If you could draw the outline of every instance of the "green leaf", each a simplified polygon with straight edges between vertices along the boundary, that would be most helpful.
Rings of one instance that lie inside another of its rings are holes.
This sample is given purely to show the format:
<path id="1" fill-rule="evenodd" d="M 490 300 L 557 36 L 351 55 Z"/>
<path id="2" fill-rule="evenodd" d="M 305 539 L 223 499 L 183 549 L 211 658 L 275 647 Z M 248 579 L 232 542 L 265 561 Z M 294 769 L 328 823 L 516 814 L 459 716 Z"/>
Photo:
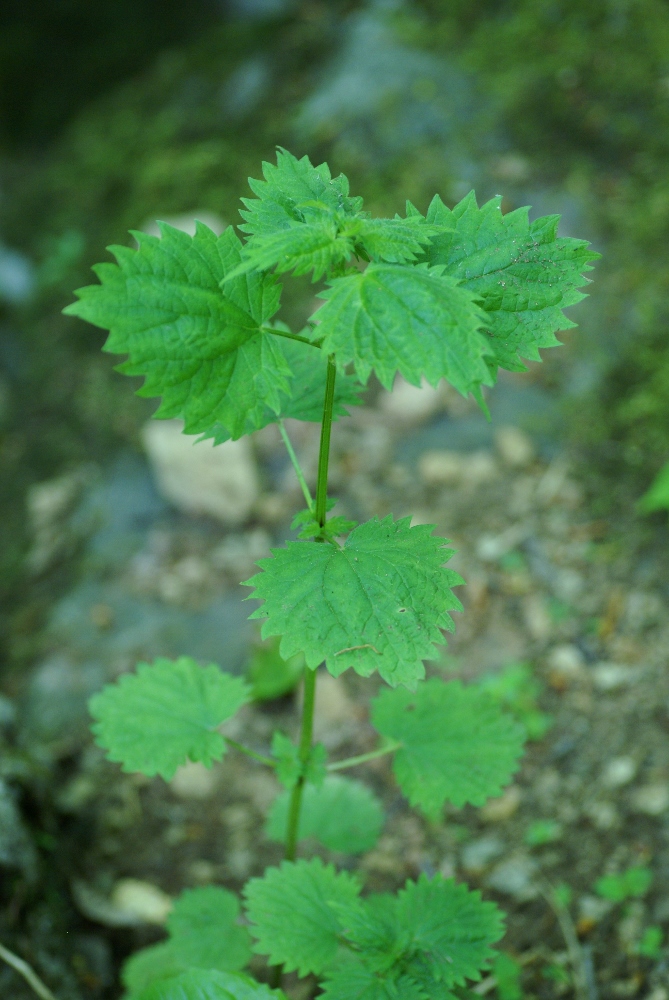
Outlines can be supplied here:
<path id="1" fill-rule="evenodd" d="M 252 698 L 257 701 L 269 701 L 286 695 L 297 686 L 304 672 L 304 658 L 300 653 L 284 661 L 279 652 L 279 640 L 274 638 L 266 642 L 255 646 L 246 669 L 246 676 L 252 687 Z"/>
<path id="2" fill-rule="evenodd" d="M 293 789 L 303 772 L 303 766 L 299 756 L 299 749 L 288 737 L 276 730 L 272 739 L 272 753 L 276 761 L 276 776 L 286 789 Z M 323 744 L 316 744 L 311 747 L 310 757 L 304 770 L 306 781 L 316 785 L 322 784 L 326 774 L 326 767 L 327 753 Z"/>
<path id="3" fill-rule="evenodd" d="M 403 937 L 410 949 L 420 954 L 420 961 L 435 981 L 451 986 L 464 985 L 466 979 L 480 980 L 480 971 L 493 955 L 491 945 L 500 939 L 504 932 L 503 919 L 496 905 L 482 900 L 479 892 L 470 890 L 463 884 L 436 875 L 432 880 L 421 874 L 417 882 L 410 883 L 398 894 L 397 919 Z"/>
<path id="4" fill-rule="evenodd" d="M 241 244 L 230 227 L 219 237 L 199 222 L 194 237 L 161 223 L 162 239 L 135 232 L 140 248 L 110 247 L 118 263 L 98 265 L 94 270 L 102 283 L 77 290 L 79 300 L 64 310 L 110 331 L 104 350 L 130 355 L 118 369 L 129 375 L 146 376 L 140 396 L 163 396 L 156 417 L 183 417 L 186 433 L 206 433 L 219 421 L 235 439 L 246 432 L 247 420 L 257 421 L 267 407 L 278 413 L 283 395 L 288 393 L 289 367 L 273 336 L 259 331 L 278 309 L 281 288 L 270 275 L 251 274 L 220 284 L 240 261 Z"/>
<path id="5" fill-rule="evenodd" d="M 499 1000 L 523 1000 L 522 977 L 522 966 L 516 959 L 504 952 L 499 952 L 495 958 L 492 971 L 497 981 L 497 991 Z"/>
<path id="6" fill-rule="evenodd" d="M 412 805 L 419 806 L 427 815 L 436 816 L 446 800 L 459 808 L 468 802 L 480 807 L 488 798 L 498 795 L 516 769 L 524 738 L 523 728 L 501 710 L 489 697 L 474 686 L 463 687 L 459 681 L 444 682 L 434 677 L 421 685 L 415 695 L 403 689 L 383 692 L 373 703 L 372 720 L 375 727 L 386 738 L 400 741 L 404 745 L 395 753 L 393 765 L 397 780 Z"/>
<path id="7" fill-rule="evenodd" d="M 373 369 L 385 388 L 390 389 L 397 371 L 410 383 L 419 385 L 423 376 L 434 386 L 444 377 L 464 396 L 482 384 L 492 384 L 485 356 L 492 352 L 488 340 L 478 331 L 485 321 L 485 315 L 476 304 L 474 295 L 452 277 L 442 274 L 442 268 L 393 264 L 370 264 L 365 271 L 336 279 L 319 295 L 327 300 L 313 316 L 319 324 L 313 333 L 321 340 L 324 353 L 336 353 L 338 361 L 343 364 L 353 362 L 358 376 L 365 383 Z"/>
<path id="8" fill-rule="evenodd" d="M 280 990 L 274 991 L 265 985 L 256 982 L 247 976 L 210 970 L 191 970 L 175 977 L 153 984 L 131 1000 L 285 1000 L 285 996 Z"/>
<path id="9" fill-rule="evenodd" d="M 266 602 L 249 617 L 269 619 L 263 624 L 262 636 L 282 635 L 281 656 L 288 657 L 303 651 L 308 666 L 314 670 L 325 657 L 326 667 L 335 677 L 351 666 L 364 677 L 377 670 L 387 683 L 413 685 L 424 676 L 423 659 L 434 658 L 434 643 L 443 643 L 442 629 L 451 631 L 454 625 L 447 611 L 462 608 L 450 588 L 463 582 L 457 574 L 442 567 L 453 552 L 445 547 L 446 539 L 432 536 L 433 525 L 410 526 L 409 517 L 394 521 L 390 515 L 380 521 L 375 518 L 353 529 L 342 548 L 309 542 L 289 542 L 284 548 L 272 550 L 273 556 L 257 563 L 264 571 L 245 583 L 256 588 L 253 596 Z"/>
<path id="10" fill-rule="evenodd" d="M 470 192 L 451 212 L 436 195 L 427 213 L 427 223 L 445 226 L 441 235 L 434 237 L 423 258 L 432 265 L 444 265 L 448 274 L 462 280 L 462 286 L 476 295 L 487 315 L 485 331 L 494 356 L 489 359 L 492 364 L 514 371 L 527 370 L 521 358 L 540 361 L 539 348 L 560 345 L 554 333 L 576 325 L 564 316 L 563 309 L 580 301 L 585 295 L 577 290 L 588 282 L 583 273 L 593 270 L 589 262 L 599 257 L 586 241 L 557 237 L 558 216 L 547 216 L 529 223 L 527 207 L 502 215 L 500 197 L 495 197 L 479 208 L 474 192 Z"/>
<path id="11" fill-rule="evenodd" d="M 202 762 L 208 766 L 223 756 L 225 749 L 223 737 L 215 729 L 250 699 L 250 690 L 244 680 L 224 673 L 214 664 L 202 667 L 189 657 L 181 657 L 174 661 L 158 657 L 153 664 L 139 663 L 136 673 L 122 675 L 118 682 L 107 686 L 89 701 L 90 712 L 96 721 L 92 728 L 98 744 L 108 751 L 109 759 L 122 764 L 125 771 L 139 771 L 150 777 L 157 774 L 170 781 L 178 767 L 188 760 Z"/>
<path id="12" fill-rule="evenodd" d="M 307 156 L 299 160 L 286 150 L 278 146 L 276 166 L 267 162 L 262 162 L 264 181 L 249 179 L 249 185 L 257 198 L 253 199 L 241 198 L 247 210 L 240 212 L 245 221 L 239 229 L 256 236 L 268 236 L 292 227 L 296 223 L 304 223 L 315 217 L 325 217 L 339 213 L 345 216 L 352 216 L 358 213 L 362 206 L 362 198 L 349 198 L 349 187 L 347 178 L 342 174 L 333 179 L 326 162 L 314 168 Z"/>
<path id="13" fill-rule="evenodd" d="M 124 963 L 121 976 L 124 985 L 133 999 L 154 983 L 166 980 L 187 971 L 176 956 L 169 940 L 142 949 L 132 955 Z"/>
<path id="14" fill-rule="evenodd" d="M 244 433 L 250 433 L 282 418 L 290 418 L 312 422 L 320 422 L 323 414 L 327 364 L 327 357 L 321 350 L 276 335 L 274 348 L 280 351 L 292 374 L 287 377 L 288 397 L 282 399 L 278 412 L 266 405 L 259 415 L 255 410 L 248 413 L 244 426 Z M 340 367 L 337 375 L 333 411 L 333 419 L 348 415 L 348 407 L 361 405 L 360 393 L 363 388 L 355 375 L 348 374 Z M 232 433 L 220 423 L 215 425 L 203 437 L 213 437 L 216 445 L 229 440 Z M 284 323 L 275 322 L 273 328 L 289 330 Z M 311 336 L 311 330 L 304 330 L 302 336 Z"/>
<path id="15" fill-rule="evenodd" d="M 337 953 L 342 925 L 334 906 L 355 907 L 361 887 L 354 877 L 345 872 L 337 873 L 332 865 L 325 866 L 318 857 L 309 861 L 283 862 L 280 867 L 267 869 L 263 877 L 250 880 L 244 890 L 247 901 L 247 915 L 252 925 L 252 934 L 257 938 L 256 951 L 268 955 L 270 964 L 284 964 L 285 972 L 296 971 L 300 977 L 312 972 L 318 975 L 333 961 Z"/>
<path id="16" fill-rule="evenodd" d="M 622 902 L 629 898 L 642 897 L 647 893 L 653 883 L 653 875 L 651 870 L 644 866 L 633 866 L 619 874 L 604 876 L 597 880 L 595 884 L 595 891 L 602 897 L 615 903 Z"/>
<path id="17" fill-rule="evenodd" d="M 330 774 L 321 786 L 307 785 L 303 791 L 302 808 L 299 829 L 299 839 L 314 838 L 330 850 L 349 853 L 358 853 L 370 850 L 376 842 L 384 825 L 385 817 L 381 803 L 365 785 L 357 781 Z M 285 843 L 290 794 L 284 791 L 273 803 L 266 826 L 266 833 L 272 839 Z"/>
<path id="18" fill-rule="evenodd" d="M 245 967 L 251 956 L 249 931 L 238 923 L 240 908 L 237 897 L 231 892 L 216 886 L 207 886 L 184 891 L 176 902 L 167 922 L 167 927 L 175 953 L 185 967 L 192 966 L 233 972 Z"/>
<path id="19" fill-rule="evenodd" d="M 348 960 L 342 962 L 338 968 L 330 972 L 327 979 L 323 984 L 324 991 L 321 995 L 324 1000 L 426 1000 L 427 996 L 422 985 L 407 976 L 389 977 L 380 978 L 377 974 L 360 962 Z M 450 991 L 444 992 L 439 991 L 430 994 L 430 1000 L 457 1000 Z"/>
<path id="20" fill-rule="evenodd" d="M 666 464 L 659 472 L 648 490 L 639 500 L 637 504 L 638 509 L 643 513 L 652 513 L 659 510 L 669 509 L 669 464 Z"/>
<path id="21" fill-rule="evenodd" d="M 410 882 L 395 896 L 383 895 L 366 897 L 359 906 L 341 912 L 345 938 L 358 958 L 358 993 L 352 990 L 357 975 L 349 965 L 327 972 L 326 997 L 339 998 L 341 985 L 343 995 L 368 999 L 394 996 L 393 988 L 404 991 L 402 995 L 435 998 L 450 997 L 449 988 L 463 986 L 466 980 L 480 980 L 480 971 L 494 955 L 491 945 L 503 935 L 503 918 L 495 905 L 481 900 L 480 894 L 439 876 L 431 880 L 422 874 L 417 882 Z M 375 994 L 371 975 L 384 987 Z"/>
<path id="22" fill-rule="evenodd" d="M 272 754 L 276 761 L 275 771 L 277 778 L 285 788 L 290 789 L 296 785 L 302 772 L 302 767 L 299 755 L 299 748 L 285 735 L 279 731 L 275 731 L 272 738 L 271 748 Z"/>
<path id="23" fill-rule="evenodd" d="M 295 222 L 288 228 L 272 233 L 251 237 L 244 249 L 242 262 L 231 274 L 228 280 L 254 269 L 262 271 L 275 266 L 277 272 L 293 271 L 294 275 L 301 275 L 313 270 L 312 281 L 317 281 L 334 267 L 346 261 L 351 257 L 354 247 L 353 236 L 340 230 L 337 216 L 327 213 L 308 222 Z"/>
<path id="24" fill-rule="evenodd" d="M 403 219 L 397 216 L 393 219 L 381 219 L 363 218 L 358 223 L 358 240 L 372 261 L 383 261 L 389 263 L 404 263 L 416 260 L 430 240 L 432 233 L 440 230 L 425 223 L 422 217 L 411 217 Z"/>

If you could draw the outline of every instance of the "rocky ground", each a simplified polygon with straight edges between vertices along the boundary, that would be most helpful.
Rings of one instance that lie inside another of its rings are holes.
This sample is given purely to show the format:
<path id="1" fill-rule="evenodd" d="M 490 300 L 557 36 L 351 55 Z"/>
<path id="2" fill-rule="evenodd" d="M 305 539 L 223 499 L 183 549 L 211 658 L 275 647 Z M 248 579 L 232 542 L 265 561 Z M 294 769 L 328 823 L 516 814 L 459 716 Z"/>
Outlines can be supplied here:
<path id="1" fill-rule="evenodd" d="M 385 758 L 359 767 L 356 777 L 369 783 L 386 804 L 388 820 L 376 847 L 360 857 L 333 856 L 337 863 L 360 870 L 370 890 L 394 889 L 422 871 L 454 875 L 481 889 L 508 913 L 508 933 L 501 946 L 514 960 L 526 997 L 669 998 L 669 965 L 663 941 L 669 925 L 669 624 L 665 550 L 630 519 L 625 531 L 601 515 L 585 469 L 550 444 L 539 449 L 523 430 L 495 419 L 492 427 L 448 394 L 403 386 L 391 396 L 382 393 L 337 425 L 333 438 L 332 489 L 349 517 L 410 514 L 452 540 L 457 552 L 452 564 L 466 580 L 455 634 L 428 672 L 485 680 L 529 728 L 532 738 L 513 785 L 482 809 L 448 810 L 441 823 L 429 823 L 408 809 Z M 218 882 L 234 889 L 281 857 L 279 847 L 263 837 L 263 819 L 278 787 L 262 767 L 231 752 L 211 771 L 189 764 L 169 784 L 119 772 L 89 740 L 87 696 L 141 658 L 187 653 L 237 671 L 243 669 L 254 635 L 239 583 L 252 573 L 253 562 L 287 534 L 292 514 L 302 505 L 299 489 L 274 427 L 258 433 L 252 442 L 186 451 L 167 425 L 156 425 L 143 436 L 151 467 L 138 455 L 121 456 L 107 471 L 85 466 L 33 490 L 28 503 L 35 541 L 25 570 L 36 581 L 55 580 L 64 561 L 77 567 L 75 578 L 54 597 L 47 624 L 36 636 L 28 627 L 15 640 L 35 666 L 7 683 L 0 707 L 3 741 L 0 793 L 1 940 L 32 963 L 60 1000 L 118 998 L 118 964 L 130 951 L 159 938 L 172 896 L 189 886 Z M 366 709 L 378 681 L 320 676 L 315 734 L 335 756 L 362 753 L 373 745 Z M 243 709 L 233 735 L 265 750 L 273 728 L 296 731 L 298 693 Z M 314 478 L 318 428 L 288 426 L 308 477 Z M 597 880 L 634 868 L 647 872 L 616 902 Z M 476 991 L 509 1000 L 522 995 L 500 975 L 485 978 Z M 1 968 L 0 995 L 23 1000 L 31 994 L 14 972 Z M 309 981 L 288 990 L 296 1000 L 312 994 Z"/>

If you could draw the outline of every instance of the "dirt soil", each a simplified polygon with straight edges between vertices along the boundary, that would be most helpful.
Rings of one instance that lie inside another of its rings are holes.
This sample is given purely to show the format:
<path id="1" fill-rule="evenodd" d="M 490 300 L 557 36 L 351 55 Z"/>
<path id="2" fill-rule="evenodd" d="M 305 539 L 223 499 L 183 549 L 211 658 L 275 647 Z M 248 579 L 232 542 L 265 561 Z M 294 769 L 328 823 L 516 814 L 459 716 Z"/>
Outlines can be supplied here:
<path id="1" fill-rule="evenodd" d="M 509 706 L 536 727 L 512 787 L 482 808 L 446 809 L 442 823 L 431 823 L 411 811 L 394 781 L 389 758 L 359 766 L 354 776 L 369 783 L 385 804 L 389 818 L 377 846 L 359 858 L 332 854 L 305 843 L 303 854 L 317 853 L 361 874 L 369 891 L 394 890 L 421 872 L 455 875 L 498 902 L 509 917 L 502 948 L 522 964 L 522 988 L 527 998 L 669 998 L 668 951 L 659 944 L 651 957 L 637 953 L 646 928 L 669 930 L 669 627 L 666 553 L 659 535 L 629 519 L 624 529 L 599 515 L 587 470 L 561 452 L 538 458 L 527 435 L 494 427 L 488 444 L 473 451 L 435 446 L 434 428 L 450 408 L 450 426 L 474 418 L 443 399 L 408 417 L 382 398 L 336 425 L 331 484 L 342 512 L 354 517 L 410 514 L 452 540 L 457 553 L 452 564 L 466 580 L 455 634 L 427 673 L 473 679 L 527 663 L 531 679 Z M 280 848 L 263 837 L 264 817 L 277 789 L 274 778 L 259 765 L 231 751 L 211 772 L 190 764 L 169 784 L 125 773 L 106 760 L 77 721 L 65 742 L 37 760 L 22 744 L 21 727 L 30 716 L 30 692 L 17 684 L 2 703 L 5 732 L 4 778 L 8 818 L 21 814 L 11 849 L 2 858 L 2 940 L 32 963 L 60 1000 L 119 998 L 118 966 L 132 950 L 160 939 L 160 902 L 187 887 L 217 882 L 239 892 L 245 880 L 280 860 Z M 198 610 L 222 595 L 235 595 L 258 547 L 285 536 L 291 513 L 301 506 L 293 474 L 284 461 L 279 437 L 270 429 L 257 436 L 255 446 L 265 490 L 247 526 L 236 535 L 209 521 L 169 513 L 143 535 L 135 549 L 102 572 L 103 584 L 121 584 L 131 597 L 150 594 L 168 610 Z M 320 674 L 315 732 L 334 758 L 366 752 L 375 745 L 367 707 L 379 684 L 349 673 L 336 680 Z M 266 753 L 273 728 L 297 732 L 298 694 L 243 709 L 229 734 Z M 652 883 L 647 893 L 617 905 L 602 899 L 593 888 L 599 877 L 637 865 L 652 869 Z M 117 889 L 122 879 L 137 879 L 155 912 L 146 923 L 124 927 Z M 318 428 L 290 428 L 308 474 L 313 476 Z M 23 1000 L 32 995 L 12 970 L 1 968 L 0 996 Z M 91 612 L 93 627 L 107 643 L 115 628 L 114 615 L 98 600 Z M 315 986 L 309 981 L 289 984 L 290 997 L 306 1000 Z M 475 991 L 509 1000 L 489 974 Z M 221 560 L 221 543 L 235 537 L 237 557 Z M 103 679 L 132 664 L 118 660 Z M 58 641 L 50 639 L 49 655 L 59 655 Z M 100 574 L 88 559 L 82 573 Z"/>

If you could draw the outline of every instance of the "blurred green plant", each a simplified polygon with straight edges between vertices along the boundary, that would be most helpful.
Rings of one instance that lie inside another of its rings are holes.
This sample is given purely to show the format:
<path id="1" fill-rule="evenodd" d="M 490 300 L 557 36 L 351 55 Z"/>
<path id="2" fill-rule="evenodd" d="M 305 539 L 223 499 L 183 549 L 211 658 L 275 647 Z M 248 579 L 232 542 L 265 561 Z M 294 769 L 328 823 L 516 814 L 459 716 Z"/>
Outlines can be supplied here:
<path id="1" fill-rule="evenodd" d="M 562 825 L 553 820 L 537 820 L 530 825 L 526 831 L 523 840 L 530 847 L 541 846 L 558 841 L 562 837 L 563 831 Z"/>
<path id="2" fill-rule="evenodd" d="M 664 936 L 661 926 L 651 925 L 646 928 L 643 933 L 641 938 L 634 947 L 634 953 L 651 959 L 657 959 L 662 955 Z"/>
<path id="3" fill-rule="evenodd" d="M 492 972 L 497 982 L 496 992 L 499 1000 L 522 1000 L 524 994 L 521 981 L 522 971 L 521 963 L 506 952 L 500 952 L 496 957 L 493 964 Z"/>
<path id="4" fill-rule="evenodd" d="M 521 662 L 508 664 L 500 673 L 484 675 L 479 682 L 481 687 L 501 705 L 511 712 L 525 728 L 528 740 L 541 740 L 552 724 L 553 718 L 539 709 L 538 700 L 542 692 L 542 684 L 536 677 L 529 663 Z"/>
<path id="5" fill-rule="evenodd" d="M 275 636 L 263 642 L 254 643 L 246 669 L 247 679 L 251 686 L 252 696 L 256 701 L 268 701 L 282 697 L 296 688 L 303 674 L 304 668 L 304 658 L 301 652 L 285 660 L 279 653 L 280 639 Z"/>
<path id="6" fill-rule="evenodd" d="M 604 876 L 597 880 L 594 887 L 597 894 L 603 898 L 614 903 L 620 903 L 628 899 L 642 897 L 647 893 L 653 883 L 653 872 L 646 866 L 632 866 L 623 872 Z"/>

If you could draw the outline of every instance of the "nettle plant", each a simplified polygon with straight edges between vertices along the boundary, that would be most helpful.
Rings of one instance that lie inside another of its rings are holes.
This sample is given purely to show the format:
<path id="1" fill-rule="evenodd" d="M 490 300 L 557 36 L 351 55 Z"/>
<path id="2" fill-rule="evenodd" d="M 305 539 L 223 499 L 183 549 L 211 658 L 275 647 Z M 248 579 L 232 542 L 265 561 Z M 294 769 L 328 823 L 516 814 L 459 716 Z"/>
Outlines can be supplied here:
<path id="1" fill-rule="evenodd" d="M 263 163 L 264 181 L 249 180 L 255 198 L 243 199 L 243 243 L 229 226 L 220 237 L 200 222 L 193 237 L 162 223 L 161 238 L 134 232 L 139 248 L 111 247 L 117 262 L 95 267 L 101 283 L 81 289 L 66 311 L 110 331 L 104 350 L 129 355 L 118 370 L 145 379 L 140 395 L 163 398 L 156 417 L 183 419 L 186 433 L 225 442 L 278 422 L 307 503 L 292 522 L 299 535 L 259 562 L 260 571 L 246 583 L 263 603 L 250 617 L 263 619 L 262 638 L 280 636 L 281 657 L 304 656 L 301 728 L 297 744 L 278 731 L 264 754 L 240 744 L 219 730 L 251 696 L 246 680 L 185 657 L 142 664 L 91 699 L 95 739 L 123 769 L 169 780 L 187 760 L 211 766 L 231 747 L 273 770 L 284 788 L 270 812 L 267 833 L 285 843 L 285 860 L 245 885 L 243 923 L 237 897 L 219 886 L 188 890 L 176 901 L 168 923 L 169 939 L 132 955 L 122 974 L 131 1000 L 267 1000 L 278 993 L 283 972 L 317 977 L 326 1000 L 451 1000 L 464 995 L 493 959 L 504 925 L 497 907 L 453 879 L 423 874 L 395 894 L 365 894 L 359 877 L 320 860 L 297 858 L 299 842 L 310 836 L 329 849 L 352 854 L 372 847 L 384 820 L 379 802 L 364 785 L 339 773 L 391 753 L 395 778 L 410 804 L 435 821 L 446 804 L 479 806 L 500 792 L 516 768 L 526 733 L 481 686 L 425 678 L 424 665 L 454 626 L 449 612 L 462 608 L 452 589 L 464 581 L 444 565 L 453 553 L 430 526 L 388 516 L 360 524 L 329 514 L 335 503 L 327 491 L 331 425 L 353 403 L 372 372 L 390 390 L 397 372 L 412 384 L 446 382 L 484 407 L 483 387 L 494 385 L 498 370 L 525 371 L 524 359 L 540 360 L 539 349 L 558 344 L 554 332 L 572 326 L 561 309 L 580 301 L 593 254 L 584 241 L 557 237 L 557 215 L 529 222 L 527 208 L 502 215 L 499 196 L 479 207 L 472 192 L 451 210 L 436 195 L 425 217 L 409 202 L 405 218 L 372 218 L 349 192 L 347 179 L 279 148 L 276 165 Z M 385 685 L 370 707 L 379 747 L 360 756 L 332 762 L 312 737 L 316 683 L 320 664 L 336 678 L 350 668 L 366 678 L 377 671 Z M 277 320 L 283 271 L 325 280 L 324 302 L 299 334 Z M 282 423 L 287 417 L 321 424 L 316 491 L 312 497 Z M 242 972 L 254 951 L 267 957 L 269 986 Z"/>

